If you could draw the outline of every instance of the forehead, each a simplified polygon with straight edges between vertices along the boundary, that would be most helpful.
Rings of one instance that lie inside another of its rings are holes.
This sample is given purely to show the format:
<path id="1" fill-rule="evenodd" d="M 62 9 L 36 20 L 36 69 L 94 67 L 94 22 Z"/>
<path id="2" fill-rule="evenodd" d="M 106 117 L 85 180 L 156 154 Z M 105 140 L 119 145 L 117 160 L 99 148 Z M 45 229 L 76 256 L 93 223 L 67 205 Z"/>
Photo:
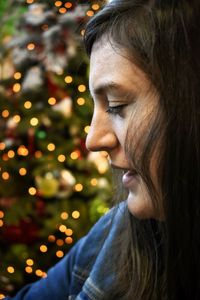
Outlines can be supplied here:
<path id="1" fill-rule="evenodd" d="M 89 82 L 91 93 L 93 93 L 96 91 L 100 91 L 100 88 L 103 87 L 108 86 L 108 82 L 110 87 L 121 86 L 121 88 L 128 89 L 133 88 L 139 90 L 143 90 L 149 87 L 149 82 L 144 72 L 140 69 L 133 63 L 128 56 L 127 52 L 123 49 L 121 49 L 108 41 L 104 39 L 97 42 L 93 45 L 90 61 L 90 75 Z"/>

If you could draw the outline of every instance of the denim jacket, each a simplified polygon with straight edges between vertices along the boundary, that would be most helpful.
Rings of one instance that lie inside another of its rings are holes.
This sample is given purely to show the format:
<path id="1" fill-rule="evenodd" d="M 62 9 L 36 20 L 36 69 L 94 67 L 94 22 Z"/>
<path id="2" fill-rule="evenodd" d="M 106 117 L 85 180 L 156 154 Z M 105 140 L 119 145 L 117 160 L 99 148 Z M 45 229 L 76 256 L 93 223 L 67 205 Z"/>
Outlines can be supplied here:
<path id="1" fill-rule="evenodd" d="M 79 240 L 62 260 L 49 270 L 46 277 L 32 284 L 27 285 L 14 296 L 12 300 L 73 300 L 102 300 L 109 299 L 109 289 L 112 285 L 114 278 L 114 274 L 109 266 L 109 264 L 112 259 L 112 244 L 114 243 L 117 236 L 122 233 L 122 227 L 124 214 L 126 203 L 122 201 L 114 217 L 112 218 L 113 208 L 97 222 L 85 237 Z M 104 235 L 107 231 L 108 235 Z M 6 298 L 7 300 L 12 298 Z"/>

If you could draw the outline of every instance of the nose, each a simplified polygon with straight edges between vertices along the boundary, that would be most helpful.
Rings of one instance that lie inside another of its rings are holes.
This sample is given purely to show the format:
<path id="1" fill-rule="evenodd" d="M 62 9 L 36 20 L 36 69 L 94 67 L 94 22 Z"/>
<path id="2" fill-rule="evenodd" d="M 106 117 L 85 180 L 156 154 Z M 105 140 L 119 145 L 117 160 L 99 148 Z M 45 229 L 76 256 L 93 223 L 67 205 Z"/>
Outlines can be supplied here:
<path id="1" fill-rule="evenodd" d="M 86 139 L 86 146 L 88 150 L 93 151 L 107 151 L 108 153 L 118 145 L 118 140 L 112 127 L 111 121 L 108 116 L 107 113 L 95 112 L 94 112 L 89 132 Z"/>

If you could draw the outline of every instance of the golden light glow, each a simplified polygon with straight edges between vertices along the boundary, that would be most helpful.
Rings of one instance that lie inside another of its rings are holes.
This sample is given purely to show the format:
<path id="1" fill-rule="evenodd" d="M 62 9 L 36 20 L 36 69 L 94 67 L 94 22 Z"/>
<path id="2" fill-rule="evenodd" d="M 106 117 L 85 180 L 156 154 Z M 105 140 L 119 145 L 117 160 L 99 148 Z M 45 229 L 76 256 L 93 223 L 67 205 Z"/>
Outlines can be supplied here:
<path id="1" fill-rule="evenodd" d="M 0 299 L 5 299 L 5 295 L 4 294 L 0 294 Z"/>
<path id="2" fill-rule="evenodd" d="M 34 1 L 35 0 L 26 0 L 27 4 L 32 4 Z"/>
<path id="3" fill-rule="evenodd" d="M 5 143 L 1 142 L 0 145 L 0 150 L 4 150 L 6 146 Z"/>
<path id="4" fill-rule="evenodd" d="M 60 250 L 59 249 L 56 253 L 56 256 L 60 258 L 62 258 L 64 256 L 64 252 Z"/>
<path id="5" fill-rule="evenodd" d="M 66 237 L 65 240 L 66 244 L 72 244 L 73 243 L 73 239 L 70 237 Z"/>
<path id="6" fill-rule="evenodd" d="M 60 225 L 59 227 L 59 231 L 64 232 L 66 232 L 64 231 L 68 228 L 64 225 Z"/>
<path id="7" fill-rule="evenodd" d="M 4 212 L 2 211 L 0 211 L 0 218 L 3 218 L 4 216 Z"/>
<path id="8" fill-rule="evenodd" d="M 87 11 L 86 15 L 90 17 L 91 17 L 95 14 L 94 13 L 92 10 L 88 10 L 90 11 Z"/>
<path id="9" fill-rule="evenodd" d="M 88 124 L 87 126 L 85 126 L 84 130 L 88 135 L 90 128 L 90 126 Z"/>
<path id="10" fill-rule="evenodd" d="M 33 117 L 30 121 L 30 124 L 33 126 L 37 126 L 39 122 L 39 120 L 38 119 L 34 117 L 34 119 Z"/>
<path id="11" fill-rule="evenodd" d="M 72 212 L 72 216 L 74 219 L 78 219 L 80 216 L 80 212 L 78 211 L 74 211 Z"/>
<path id="12" fill-rule="evenodd" d="M 64 80 L 66 83 L 71 83 L 73 80 L 74 79 L 70 76 L 66 76 Z"/>
<path id="13" fill-rule="evenodd" d="M 18 155 L 25 156 L 27 156 L 29 153 L 28 149 L 23 145 L 19 146 L 19 147 L 17 151 Z"/>
<path id="14" fill-rule="evenodd" d="M 62 1 L 56 1 L 55 4 L 56 7 L 58 7 L 62 6 Z"/>
<path id="15" fill-rule="evenodd" d="M 28 191 L 30 195 L 34 196 L 36 193 L 36 188 L 32 187 L 30 187 Z"/>
<path id="16" fill-rule="evenodd" d="M 3 220 L 0 220 L 0 227 L 3 227 L 4 223 Z"/>
<path id="17" fill-rule="evenodd" d="M 60 13 L 63 14 L 67 12 L 67 9 L 65 7 L 61 7 L 59 10 Z"/>
<path id="18" fill-rule="evenodd" d="M 58 156 L 58 161 L 60 162 L 64 162 L 66 159 L 65 155 L 61 154 Z"/>
<path id="19" fill-rule="evenodd" d="M 34 50 L 35 48 L 35 44 L 34 43 L 30 43 L 27 45 L 27 49 L 30 51 Z"/>
<path id="20" fill-rule="evenodd" d="M 67 220 L 69 216 L 67 212 L 62 212 L 60 216 L 62 218 L 60 219 Z"/>
<path id="21" fill-rule="evenodd" d="M 77 183 L 74 188 L 75 190 L 75 191 L 79 192 L 83 190 L 83 185 L 79 183 Z"/>
<path id="22" fill-rule="evenodd" d="M 38 150 L 35 152 L 35 157 L 37 158 L 41 158 L 42 156 L 42 152 Z"/>
<path id="23" fill-rule="evenodd" d="M 13 158 L 15 156 L 15 152 L 13 150 L 9 150 L 7 154 L 9 158 Z"/>
<path id="24" fill-rule="evenodd" d="M 34 262 L 32 259 L 28 259 L 27 258 L 26 263 L 28 266 L 33 266 Z"/>
<path id="25" fill-rule="evenodd" d="M 75 160 L 79 158 L 80 156 L 80 151 L 78 150 L 74 151 L 70 154 L 71 159 Z"/>
<path id="26" fill-rule="evenodd" d="M 72 7 L 72 3 L 70 2 L 66 2 L 65 5 L 65 7 L 69 9 L 70 8 Z"/>
<path id="27" fill-rule="evenodd" d="M 90 182 L 92 186 L 97 186 L 98 182 L 99 181 L 95 178 L 92 178 Z"/>
<path id="28" fill-rule="evenodd" d="M 67 236 L 71 236 L 73 234 L 73 230 L 69 228 L 67 229 L 66 229 L 65 233 Z"/>
<path id="29" fill-rule="evenodd" d="M 81 92 L 85 92 L 86 90 L 86 86 L 82 84 L 78 86 L 78 91 Z"/>
<path id="30" fill-rule="evenodd" d="M 8 110 L 6 109 L 2 111 L 2 116 L 3 118 L 7 118 L 9 115 L 10 114 Z"/>
<path id="31" fill-rule="evenodd" d="M 85 99 L 83 98 L 78 98 L 77 100 L 77 104 L 80 105 L 80 106 L 85 104 Z"/>
<path id="32" fill-rule="evenodd" d="M 14 79 L 19 80 L 21 78 L 22 74 L 19 72 L 15 72 L 14 75 Z"/>
<path id="33" fill-rule="evenodd" d="M 13 116 L 13 120 L 15 123 L 19 123 L 21 119 L 22 118 L 18 115 L 14 115 L 16 116 Z"/>
<path id="34" fill-rule="evenodd" d="M 47 252 L 48 249 L 46 245 L 41 245 L 40 247 L 40 251 L 44 253 Z"/>
<path id="35" fill-rule="evenodd" d="M 14 267 L 10 266 L 8 266 L 7 269 L 8 273 L 12 273 L 11 274 L 15 272 L 15 271 Z"/>
<path id="36" fill-rule="evenodd" d="M 62 239 L 58 239 L 56 242 L 57 246 L 63 246 L 64 245 L 64 241 Z"/>
<path id="37" fill-rule="evenodd" d="M 93 10 L 99 10 L 100 6 L 97 4 L 93 4 L 92 7 Z"/>
<path id="38" fill-rule="evenodd" d="M 47 146 L 47 149 L 50 151 L 54 151 L 55 149 L 55 144 L 51 143 L 50 142 Z"/>
<path id="39" fill-rule="evenodd" d="M 21 84 L 17 83 L 16 82 L 13 86 L 13 92 L 18 93 L 21 89 Z"/>
<path id="40" fill-rule="evenodd" d="M 32 273 L 33 271 L 32 267 L 28 266 L 27 267 L 26 265 L 25 270 L 27 273 Z"/>
<path id="41" fill-rule="evenodd" d="M 4 161 L 8 161 L 9 159 L 6 153 L 4 153 L 2 157 L 2 158 Z"/>
<path id="42" fill-rule="evenodd" d="M 56 239 L 54 235 L 49 235 L 48 237 L 48 241 L 51 242 L 55 242 Z"/>
<path id="43" fill-rule="evenodd" d="M 26 169 L 22 167 L 22 168 L 19 169 L 19 173 L 21 176 L 25 176 L 27 174 L 27 170 Z"/>
<path id="44" fill-rule="evenodd" d="M 26 109 L 30 109 L 32 107 L 32 103 L 30 101 L 26 101 L 24 104 L 24 106 Z"/>
<path id="45" fill-rule="evenodd" d="M 38 268 L 35 272 L 35 273 L 38 277 L 42 277 L 43 275 L 43 271 L 39 269 Z"/>
<path id="46" fill-rule="evenodd" d="M 10 176 L 8 172 L 3 172 L 2 175 L 3 180 L 9 180 Z"/>
<path id="47" fill-rule="evenodd" d="M 51 105 L 55 105 L 57 101 L 56 100 L 54 97 L 51 97 L 48 99 L 48 103 Z"/>
<path id="48" fill-rule="evenodd" d="M 83 35 L 84 37 L 85 31 L 83 28 L 80 33 L 81 33 L 82 37 Z"/>

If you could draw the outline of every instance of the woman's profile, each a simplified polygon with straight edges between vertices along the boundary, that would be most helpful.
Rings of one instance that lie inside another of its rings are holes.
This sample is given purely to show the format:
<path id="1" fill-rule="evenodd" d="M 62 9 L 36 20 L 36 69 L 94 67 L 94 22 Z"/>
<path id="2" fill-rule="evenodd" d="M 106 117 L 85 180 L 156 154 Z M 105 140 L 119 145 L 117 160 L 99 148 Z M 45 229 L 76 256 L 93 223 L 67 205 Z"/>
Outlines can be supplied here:
<path id="1" fill-rule="evenodd" d="M 92 151 L 107 151 L 113 172 L 117 172 L 122 192 L 126 190 L 126 197 L 117 195 L 118 203 L 103 217 L 95 225 L 86 236 L 78 242 L 59 264 L 50 269 L 46 278 L 25 287 L 13 298 L 14 300 L 71 299 L 84 300 L 88 299 L 97 300 L 103 299 L 114 300 L 120 299 L 133 300 L 157 300 L 200 299 L 200 118 L 200 5 L 199 1 L 175 0 L 113 0 L 91 19 L 86 28 L 84 39 L 87 53 L 90 59 L 90 74 L 89 85 L 94 104 L 94 110 L 89 133 L 86 142 L 87 148 Z"/>

